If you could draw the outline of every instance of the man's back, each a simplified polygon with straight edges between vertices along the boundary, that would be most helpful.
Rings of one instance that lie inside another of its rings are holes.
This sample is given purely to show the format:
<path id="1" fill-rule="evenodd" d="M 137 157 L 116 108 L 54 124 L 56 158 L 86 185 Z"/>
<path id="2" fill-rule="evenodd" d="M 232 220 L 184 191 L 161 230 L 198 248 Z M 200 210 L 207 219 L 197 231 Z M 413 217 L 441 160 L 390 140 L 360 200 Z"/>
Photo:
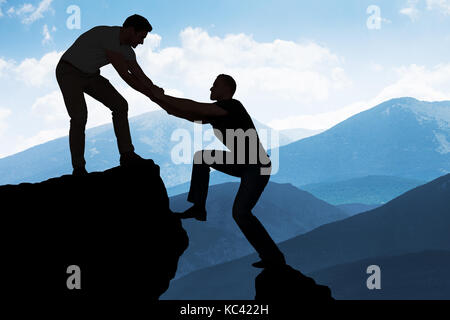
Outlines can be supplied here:
<path id="1" fill-rule="evenodd" d="M 235 155 L 234 162 L 236 164 L 242 163 L 237 159 L 245 159 L 245 164 L 254 164 L 265 165 L 269 162 L 269 157 L 266 152 L 259 139 L 258 133 L 250 116 L 241 102 L 235 99 L 217 101 L 216 104 L 228 112 L 226 116 L 216 118 L 210 122 L 214 129 L 219 130 L 220 134 L 216 135 L 227 147 Z"/>
<path id="2" fill-rule="evenodd" d="M 100 68 L 110 63 L 106 55 L 106 50 L 114 51 L 123 54 L 126 60 L 136 60 L 136 56 L 134 51 L 130 45 L 120 45 L 120 31 L 121 27 L 117 26 L 97 26 L 80 35 L 70 48 L 64 53 L 61 59 L 67 61 L 80 70 L 86 73 L 97 73 Z"/>

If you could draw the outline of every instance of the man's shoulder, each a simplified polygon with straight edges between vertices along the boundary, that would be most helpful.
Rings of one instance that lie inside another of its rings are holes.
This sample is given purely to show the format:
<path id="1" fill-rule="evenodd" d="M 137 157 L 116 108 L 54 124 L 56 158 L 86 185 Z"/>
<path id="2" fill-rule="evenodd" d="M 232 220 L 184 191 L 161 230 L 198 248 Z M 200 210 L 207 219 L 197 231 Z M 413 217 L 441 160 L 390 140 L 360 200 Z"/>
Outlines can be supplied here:
<path id="1" fill-rule="evenodd" d="M 99 26 L 94 26 L 91 30 L 95 29 L 97 30 L 102 29 L 109 30 L 113 30 L 120 29 L 120 26 L 115 26 L 101 25 L 97 25 Z"/>
<path id="2" fill-rule="evenodd" d="M 120 27 L 116 26 L 112 26 L 100 25 L 99 26 L 95 26 L 90 29 L 85 33 L 88 33 L 97 34 L 104 37 L 105 36 L 107 37 L 108 34 L 112 34 L 118 32 L 119 32 Z"/>
<path id="3" fill-rule="evenodd" d="M 240 107 L 244 108 L 243 107 L 242 103 L 238 100 L 234 99 L 229 99 L 225 100 L 221 100 L 214 103 L 222 107 L 226 108 L 239 107 L 240 109 Z"/>

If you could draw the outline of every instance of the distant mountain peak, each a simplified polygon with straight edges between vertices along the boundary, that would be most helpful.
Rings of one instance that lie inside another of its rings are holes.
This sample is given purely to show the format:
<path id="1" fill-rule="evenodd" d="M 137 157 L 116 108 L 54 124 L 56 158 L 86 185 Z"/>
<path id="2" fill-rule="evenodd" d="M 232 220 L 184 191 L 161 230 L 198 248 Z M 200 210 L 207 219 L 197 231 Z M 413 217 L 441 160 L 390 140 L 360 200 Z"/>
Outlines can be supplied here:
<path id="1" fill-rule="evenodd" d="M 391 110 L 394 108 L 398 108 L 412 112 L 416 117 L 420 124 L 427 121 L 437 121 L 438 126 L 442 129 L 446 129 L 450 128 L 450 101 L 445 101 L 431 102 L 418 100 L 414 98 L 408 97 L 403 97 L 389 100 L 381 104 L 374 108 L 375 109 L 381 108 L 383 113 L 389 115 Z"/>

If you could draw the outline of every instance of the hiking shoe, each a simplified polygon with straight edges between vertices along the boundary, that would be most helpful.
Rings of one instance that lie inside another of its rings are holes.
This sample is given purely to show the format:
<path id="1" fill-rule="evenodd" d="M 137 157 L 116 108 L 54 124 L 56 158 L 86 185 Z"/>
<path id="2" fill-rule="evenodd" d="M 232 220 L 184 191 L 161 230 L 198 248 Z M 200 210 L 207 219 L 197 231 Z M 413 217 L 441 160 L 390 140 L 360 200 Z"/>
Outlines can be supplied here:
<path id="1" fill-rule="evenodd" d="M 185 211 L 180 213 L 176 213 L 179 218 L 182 219 L 194 218 L 198 220 L 199 221 L 206 221 L 207 214 L 206 209 L 199 208 L 194 205 L 195 206 L 193 206 Z"/>
<path id="2" fill-rule="evenodd" d="M 85 168 L 86 167 L 75 167 L 73 170 L 72 175 L 75 176 L 79 176 L 77 177 L 83 176 L 87 176 L 88 174 L 88 173 Z"/>
<path id="3" fill-rule="evenodd" d="M 120 165 L 124 167 L 142 164 L 145 160 L 145 159 L 141 157 L 134 152 L 129 152 L 122 154 L 120 157 Z"/>

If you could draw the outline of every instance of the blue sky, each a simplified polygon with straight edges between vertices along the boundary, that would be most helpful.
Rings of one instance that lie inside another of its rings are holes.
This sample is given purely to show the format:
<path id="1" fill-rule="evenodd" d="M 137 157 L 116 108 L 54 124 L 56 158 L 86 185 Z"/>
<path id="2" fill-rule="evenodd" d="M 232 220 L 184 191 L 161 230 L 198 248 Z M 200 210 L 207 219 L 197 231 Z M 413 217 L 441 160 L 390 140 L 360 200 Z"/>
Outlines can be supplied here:
<path id="1" fill-rule="evenodd" d="M 190 1 L 168 0 L 149 1 L 139 0 L 122 1 L 102 0 L 91 1 L 39 0 L 0 0 L 0 148 L 0 158 L 53 138 L 67 134 L 68 120 L 54 75 L 54 69 L 60 56 L 80 34 L 97 25 L 120 25 L 127 16 L 137 13 L 147 17 L 154 29 L 147 39 L 144 46 L 137 50 L 138 61 L 152 80 L 175 94 L 207 101 L 209 87 L 215 72 L 223 71 L 234 75 L 238 82 L 237 96 L 255 118 L 278 129 L 297 127 L 314 129 L 327 128 L 358 112 L 390 98 L 407 95 L 426 100 L 450 99 L 450 0 L 348 0 L 344 1 L 254 0 L 200 0 Z M 158 108 L 130 89 L 108 65 L 101 70 L 130 102 L 130 116 Z M 87 99 L 90 110 L 89 127 L 110 121 L 110 114 L 95 102 Z M 70 15 L 66 10 L 71 4 L 80 7 L 80 29 L 67 29 L 66 22 Z M 380 9 L 379 28 L 369 28 L 367 22 L 374 12 L 366 13 L 370 6 Z"/>
<path id="2" fill-rule="evenodd" d="M 275 39 L 295 40 L 310 39 L 322 43 L 346 56 L 358 59 L 367 54 L 382 61 L 419 63 L 426 62 L 430 59 L 443 59 L 448 52 L 450 19 L 439 10 L 426 10 L 426 1 L 419 1 L 418 7 L 422 12 L 420 19 L 413 24 L 408 16 L 399 13 L 401 9 L 408 6 L 408 0 L 386 1 L 375 0 L 367 1 L 360 0 L 330 1 L 266 0 L 262 1 L 252 0 L 197 0 L 193 1 L 169 0 L 148 1 L 136 0 L 125 2 L 98 0 L 73 1 L 55 0 L 51 1 L 50 10 L 44 13 L 44 17 L 29 24 L 21 23 L 21 18 L 10 18 L 6 12 L 11 7 L 19 8 L 28 3 L 37 7 L 41 1 L 21 1 L 9 0 L 2 4 L 3 17 L 0 21 L 0 38 L 11 45 L 2 45 L 1 55 L 19 60 L 28 57 L 30 52 L 39 57 L 50 50 L 65 50 L 78 35 L 96 25 L 120 25 L 127 16 L 136 13 L 146 16 L 154 27 L 154 32 L 164 37 L 164 46 L 177 45 L 179 32 L 187 26 L 200 27 L 218 36 L 223 36 L 229 33 L 244 33 L 253 35 L 256 41 L 271 41 Z M 380 7 L 382 17 L 392 21 L 387 23 L 383 22 L 381 29 L 374 31 L 367 29 L 365 25 L 368 17 L 366 10 L 369 5 L 376 5 Z M 69 30 L 64 26 L 69 15 L 65 10 L 73 3 L 81 8 L 81 30 Z M 44 24 L 57 27 L 57 32 L 53 35 L 54 42 L 46 45 L 41 45 L 42 31 Z M 393 49 L 380 52 L 377 48 L 387 46 Z M 423 50 L 425 45 L 434 50 Z"/>

